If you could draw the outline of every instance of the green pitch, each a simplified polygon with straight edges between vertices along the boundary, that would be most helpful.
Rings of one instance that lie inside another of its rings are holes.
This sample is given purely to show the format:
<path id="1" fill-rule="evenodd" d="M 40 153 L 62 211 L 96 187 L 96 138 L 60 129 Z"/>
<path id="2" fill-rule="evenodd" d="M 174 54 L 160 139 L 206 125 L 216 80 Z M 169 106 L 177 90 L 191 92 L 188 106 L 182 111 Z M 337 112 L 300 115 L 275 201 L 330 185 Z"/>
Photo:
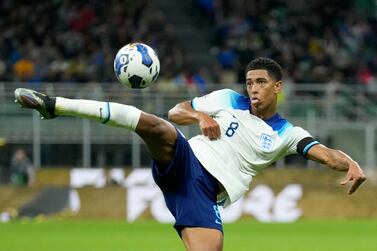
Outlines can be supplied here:
<path id="1" fill-rule="evenodd" d="M 130 224 L 119 221 L 110 221 L 84 220 L 80 221 L 66 220 L 35 220 L 31 221 L 15 221 L 8 223 L 0 223 L 0 250 L 9 251 L 139 251 L 169 251 L 184 250 L 178 236 L 170 225 L 159 224 L 151 221 L 144 221 Z M 301 221 L 291 224 L 264 224 L 249 220 L 232 224 L 225 224 L 225 242 L 224 250 L 233 251 L 297 251 L 332 251 L 336 250 L 347 251 L 377 251 L 377 220 L 349 221 Z"/>

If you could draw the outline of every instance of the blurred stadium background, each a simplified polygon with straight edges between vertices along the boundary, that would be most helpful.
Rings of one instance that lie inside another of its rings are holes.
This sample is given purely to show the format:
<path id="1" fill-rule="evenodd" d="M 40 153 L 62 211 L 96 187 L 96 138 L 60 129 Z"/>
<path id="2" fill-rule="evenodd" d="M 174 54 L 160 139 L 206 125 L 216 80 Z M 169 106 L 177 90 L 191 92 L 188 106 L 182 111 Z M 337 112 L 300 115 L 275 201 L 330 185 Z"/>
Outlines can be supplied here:
<path id="1" fill-rule="evenodd" d="M 42 241 L 46 230 L 36 230 L 39 222 L 42 229 L 61 230 L 68 236 L 70 223 L 92 233 L 89 229 L 98 229 L 96 235 L 104 234 L 100 229 L 119 228 L 112 242 L 104 242 L 93 247 L 84 235 L 72 241 L 77 244 L 84 243 L 80 250 L 138 250 L 182 250 L 180 242 L 169 243 L 175 234 L 171 228 L 164 226 L 160 229 L 151 218 L 158 218 L 153 210 L 153 198 L 138 198 L 143 188 L 154 197 L 155 191 L 148 177 L 128 183 L 127 179 L 141 168 L 149 168 L 150 160 L 140 140 L 128 131 L 104 126 L 81 119 L 61 118 L 50 121 L 41 121 L 37 113 L 20 109 L 13 101 L 13 90 L 19 87 L 33 88 L 52 95 L 99 100 L 106 100 L 133 105 L 165 118 L 169 109 L 177 103 L 222 88 L 230 88 L 244 93 L 244 67 L 253 57 L 266 56 L 277 60 L 284 68 L 284 91 L 279 98 L 279 111 L 292 122 L 307 129 L 321 142 L 349 153 L 366 170 L 369 180 L 354 196 L 347 196 L 345 190 L 337 185 L 342 174 L 333 173 L 298 156 L 289 157 L 275 164 L 255 179 L 248 198 L 235 211 L 240 210 L 236 223 L 228 223 L 226 250 L 250 250 L 250 247 L 237 244 L 256 236 L 262 240 L 272 240 L 269 246 L 261 241 L 253 240 L 261 250 L 337 250 L 338 246 L 345 250 L 375 250 L 377 229 L 377 157 L 377 2 L 373 0 L 319 0 L 310 2 L 302 0 L 232 0 L 141 0 L 75 1 L 54 0 L 44 1 L 2 0 L 0 6 L 0 219 L 9 224 L 0 224 L 0 239 L 8 250 L 24 250 L 34 239 Z M 113 59 L 119 48 L 132 41 L 144 42 L 157 50 L 161 63 L 161 71 L 158 83 L 144 90 L 127 89 L 118 84 L 113 73 Z M 286 195 L 297 198 L 281 210 L 295 210 L 297 217 L 278 219 L 277 202 L 289 184 L 299 185 L 299 189 Z M 35 246 L 34 250 L 76 250 L 72 247 L 47 245 Z M 144 236 L 158 236 L 152 239 L 162 247 L 139 245 Z M 260 225 L 256 222 L 292 221 L 298 218 L 298 222 L 286 225 Z M 19 231 L 27 235 L 35 230 L 39 233 L 16 245 Z M 180 128 L 188 138 L 199 132 L 196 126 Z M 141 203 L 140 213 L 131 217 L 129 204 Z M 324 229 L 330 229 L 323 247 L 316 247 Z M 355 237 L 339 230 L 355 228 L 360 233 Z M 288 234 L 301 236 L 302 243 L 295 243 Z M 246 207 L 250 202 L 267 207 L 258 209 Z M 157 239 L 162 228 L 169 233 L 162 238 L 165 242 Z M 139 183 L 146 183 L 135 194 L 130 194 Z M 77 219 L 97 219 L 90 223 L 77 223 Z M 292 241 L 282 244 L 281 232 Z M 23 215 L 35 219 L 26 226 Z M 54 221 L 46 223 L 44 216 L 52 217 Z M 127 225 L 127 220 L 139 222 L 140 226 L 135 223 Z M 22 173 L 28 169 L 28 181 Z M 306 233 L 305 226 L 314 231 Z"/>

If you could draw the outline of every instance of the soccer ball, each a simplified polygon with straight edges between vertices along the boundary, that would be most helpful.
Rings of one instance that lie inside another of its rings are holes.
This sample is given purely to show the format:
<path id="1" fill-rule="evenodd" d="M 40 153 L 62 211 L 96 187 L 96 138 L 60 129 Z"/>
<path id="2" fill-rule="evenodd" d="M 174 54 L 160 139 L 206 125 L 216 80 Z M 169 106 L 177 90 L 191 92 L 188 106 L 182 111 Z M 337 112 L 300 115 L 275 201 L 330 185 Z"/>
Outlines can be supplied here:
<path id="1" fill-rule="evenodd" d="M 147 45 L 142 43 L 130 43 L 120 49 L 117 54 L 114 60 L 114 71 L 117 78 L 120 83 L 125 86 L 132 88 L 139 89 L 147 87 L 152 83 L 156 81 L 158 77 L 160 69 L 160 63 L 157 55 L 153 49 Z"/>

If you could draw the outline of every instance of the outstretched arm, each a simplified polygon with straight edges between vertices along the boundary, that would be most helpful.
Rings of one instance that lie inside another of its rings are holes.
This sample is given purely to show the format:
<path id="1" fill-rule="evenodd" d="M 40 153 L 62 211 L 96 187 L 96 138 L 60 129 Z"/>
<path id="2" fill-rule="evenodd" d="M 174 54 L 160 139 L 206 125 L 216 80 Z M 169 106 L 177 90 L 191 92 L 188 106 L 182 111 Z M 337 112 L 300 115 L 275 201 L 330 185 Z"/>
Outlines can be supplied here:
<path id="1" fill-rule="evenodd" d="M 203 135 L 204 135 L 211 139 L 215 139 L 219 138 L 221 133 L 219 125 L 214 119 L 207 114 L 199 111 L 194 110 L 191 105 L 191 101 L 186 101 L 179 103 L 168 112 L 168 116 L 169 120 L 179 125 L 187 125 L 198 124 L 201 130 Z"/>
<path id="2" fill-rule="evenodd" d="M 342 171 L 347 172 L 346 178 L 339 184 L 345 185 L 348 183 L 352 183 L 347 193 L 351 194 L 356 191 L 359 186 L 367 179 L 363 172 L 358 163 L 342 151 L 329 148 L 323 145 L 319 144 L 310 148 L 306 156 L 312 160 L 326 165 L 330 168 L 338 171 Z"/>

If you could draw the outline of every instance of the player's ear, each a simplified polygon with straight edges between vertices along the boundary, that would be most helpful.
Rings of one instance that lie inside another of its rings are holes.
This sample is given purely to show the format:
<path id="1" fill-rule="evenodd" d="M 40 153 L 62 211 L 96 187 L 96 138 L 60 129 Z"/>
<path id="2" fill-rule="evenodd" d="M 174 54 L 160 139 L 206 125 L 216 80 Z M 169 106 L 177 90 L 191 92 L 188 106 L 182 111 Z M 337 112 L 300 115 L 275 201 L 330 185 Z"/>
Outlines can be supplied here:
<path id="1" fill-rule="evenodd" d="M 277 81 L 274 85 L 274 91 L 276 94 L 280 92 L 281 91 L 283 86 L 283 82 L 281 80 Z"/>

